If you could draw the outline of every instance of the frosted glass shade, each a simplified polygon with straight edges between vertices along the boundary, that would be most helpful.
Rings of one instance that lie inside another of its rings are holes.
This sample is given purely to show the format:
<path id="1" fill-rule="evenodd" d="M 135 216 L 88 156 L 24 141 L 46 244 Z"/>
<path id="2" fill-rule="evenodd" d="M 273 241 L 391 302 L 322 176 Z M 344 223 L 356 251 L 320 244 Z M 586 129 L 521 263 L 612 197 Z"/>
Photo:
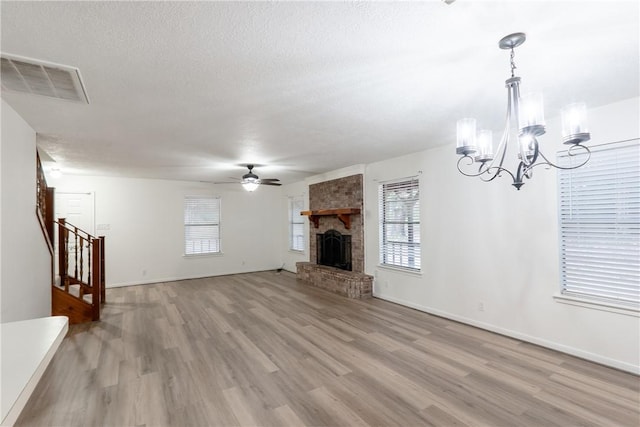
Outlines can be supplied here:
<path id="1" fill-rule="evenodd" d="M 492 130 L 480 130 L 477 135 L 476 144 L 477 142 L 477 155 L 475 159 L 477 161 L 487 161 L 493 159 L 493 147 Z"/>
<path id="2" fill-rule="evenodd" d="M 537 136 L 545 133 L 545 125 L 544 112 L 543 97 L 541 93 L 529 93 L 524 95 L 520 98 L 519 111 L 519 118 L 518 116 L 520 133 L 523 134 L 529 133 Z"/>
<path id="3" fill-rule="evenodd" d="M 525 158 L 529 158 L 533 156 L 535 152 L 536 141 L 534 136 L 530 134 L 524 134 L 519 137 L 518 140 L 520 148 L 520 152 L 519 156 L 522 160 L 522 154 L 524 154 Z"/>
<path id="4" fill-rule="evenodd" d="M 587 120 L 587 108 L 585 103 L 574 103 L 563 108 L 561 113 L 562 117 L 562 129 L 563 141 L 568 144 L 576 144 L 590 139 L 590 135 Z"/>
<path id="5" fill-rule="evenodd" d="M 466 155 L 475 153 L 477 151 L 476 142 L 476 120 L 472 118 L 464 118 L 457 121 L 457 146 L 456 150 L 457 154 L 461 154 Z"/>

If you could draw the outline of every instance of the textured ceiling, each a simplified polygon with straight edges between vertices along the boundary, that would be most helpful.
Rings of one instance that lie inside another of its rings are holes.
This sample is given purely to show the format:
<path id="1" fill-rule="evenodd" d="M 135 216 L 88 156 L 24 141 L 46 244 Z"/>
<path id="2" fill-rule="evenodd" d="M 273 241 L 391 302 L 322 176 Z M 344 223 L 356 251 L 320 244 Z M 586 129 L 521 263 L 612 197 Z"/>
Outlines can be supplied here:
<path id="1" fill-rule="evenodd" d="M 563 104 L 582 100 L 592 107 L 639 95 L 639 7 L 637 1 L 483 1 L 459 0 L 451 5 L 435 0 L 412 2 L 1 2 L 1 51 L 80 68 L 90 100 L 88 105 L 23 94 L 5 93 L 1 95 L 38 133 L 38 143 L 65 172 L 123 176 L 215 181 L 244 174 L 240 163 L 256 163 L 258 175 L 292 182 L 314 174 L 450 144 L 454 153 L 456 119 L 472 115 L 487 126 L 499 131 L 506 109 L 504 82 L 509 73 L 509 54 L 496 46 L 500 37 L 519 30 L 528 34 L 527 42 L 515 52 L 523 89 L 543 91 L 547 118 L 556 116 Z"/>

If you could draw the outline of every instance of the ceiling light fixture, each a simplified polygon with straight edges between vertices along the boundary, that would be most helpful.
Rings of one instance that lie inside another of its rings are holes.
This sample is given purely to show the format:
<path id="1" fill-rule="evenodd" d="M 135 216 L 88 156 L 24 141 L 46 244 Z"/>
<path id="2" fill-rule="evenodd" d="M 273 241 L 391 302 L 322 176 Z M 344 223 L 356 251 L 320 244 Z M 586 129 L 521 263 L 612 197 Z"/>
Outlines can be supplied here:
<path id="1" fill-rule="evenodd" d="M 252 192 L 256 190 L 260 185 L 261 181 L 257 175 L 253 173 L 254 165 L 248 163 L 247 167 L 249 170 L 248 174 L 243 175 L 241 183 L 243 187 L 246 191 Z"/>
<path id="2" fill-rule="evenodd" d="M 248 178 L 244 178 L 241 182 L 242 185 L 245 190 L 251 192 L 255 191 L 259 186 L 261 181 L 257 178 L 250 177 Z"/>
<path id="3" fill-rule="evenodd" d="M 462 156 L 457 163 L 458 170 L 465 176 L 478 177 L 487 182 L 491 181 L 506 171 L 512 178 L 514 187 L 519 190 L 524 183 L 523 178 L 532 178 L 532 169 L 537 166 L 544 165 L 561 169 L 574 169 L 585 165 L 590 157 L 590 150 L 580 143 L 590 140 L 590 135 L 587 125 L 587 112 L 586 105 L 582 103 L 572 104 L 562 109 L 562 132 L 564 144 L 570 145 L 568 155 L 588 154 L 586 158 L 575 166 L 563 167 L 552 163 L 540 150 L 537 138 L 546 132 L 541 94 L 528 94 L 520 97 L 520 77 L 515 76 L 514 49 L 524 43 L 527 36 L 523 33 L 515 33 L 506 36 L 499 41 L 499 48 L 511 51 L 510 57 L 511 75 L 505 82 L 508 93 L 506 123 L 496 154 L 493 151 L 491 130 L 481 130 L 476 133 L 476 120 L 472 118 L 464 118 L 457 121 L 457 144 L 456 153 Z M 519 163 L 515 173 L 503 167 L 507 149 L 512 140 L 511 123 L 512 118 L 517 124 L 518 152 Z M 478 172 L 469 172 L 474 164 L 479 164 Z"/>

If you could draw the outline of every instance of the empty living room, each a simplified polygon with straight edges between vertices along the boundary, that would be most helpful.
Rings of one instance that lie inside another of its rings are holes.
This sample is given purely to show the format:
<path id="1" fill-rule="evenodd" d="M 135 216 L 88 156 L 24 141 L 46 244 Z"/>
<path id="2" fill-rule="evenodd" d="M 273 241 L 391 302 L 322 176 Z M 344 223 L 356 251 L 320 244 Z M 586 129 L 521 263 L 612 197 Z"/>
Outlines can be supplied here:
<path id="1" fill-rule="evenodd" d="M 294 426 L 639 426 L 640 418 L 640 4 L 636 1 L 457 0 L 395 1 L 236 1 L 54 2 L 1 0 L 0 271 L 0 426 Z"/>

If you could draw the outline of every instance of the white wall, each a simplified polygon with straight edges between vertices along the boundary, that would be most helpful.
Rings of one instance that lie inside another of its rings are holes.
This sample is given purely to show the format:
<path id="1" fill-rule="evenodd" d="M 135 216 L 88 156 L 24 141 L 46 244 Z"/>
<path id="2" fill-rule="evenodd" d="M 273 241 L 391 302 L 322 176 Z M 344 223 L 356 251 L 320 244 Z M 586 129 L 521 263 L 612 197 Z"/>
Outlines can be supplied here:
<path id="1" fill-rule="evenodd" d="M 543 345 L 633 372 L 640 372 L 640 323 L 638 317 L 559 303 L 553 297 L 559 293 L 559 263 L 556 172 L 539 168 L 519 192 L 511 186 L 509 177 L 503 177 L 489 183 L 462 176 L 454 167 L 458 158 L 452 145 L 367 165 L 365 181 L 365 220 L 366 272 L 375 276 L 374 292 L 375 296 L 449 318 Z M 378 230 L 377 189 L 380 181 L 413 175 L 421 170 L 422 275 L 412 275 L 378 267 Z M 629 100 L 590 110 L 591 145 L 640 137 L 639 98 Z M 557 120 L 548 124 L 548 133 L 540 138 L 543 149 L 555 159 L 555 150 L 562 148 Z M 479 304 L 483 304 L 485 311 L 479 311 Z"/>
<path id="2" fill-rule="evenodd" d="M 108 224 L 109 230 L 97 230 L 97 234 L 105 236 L 106 254 L 106 280 L 109 287 L 275 269 L 281 266 L 281 221 L 287 210 L 282 210 L 280 188 L 262 187 L 250 194 L 239 186 L 235 187 L 193 182 L 69 175 L 50 180 L 56 191 L 73 192 L 95 192 L 96 228 Z M 184 222 L 183 201 L 185 195 L 208 195 L 221 197 L 221 221 L 222 255 L 184 257 Z"/>
<path id="3" fill-rule="evenodd" d="M 2 99 L 1 124 L 0 187 L 1 191 L 0 220 L 1 249 L 0 254 L 0 323 L 50 316 L 51 312 L 51 258 L 36 216 L 36 135 L 34 130 Z"/>

